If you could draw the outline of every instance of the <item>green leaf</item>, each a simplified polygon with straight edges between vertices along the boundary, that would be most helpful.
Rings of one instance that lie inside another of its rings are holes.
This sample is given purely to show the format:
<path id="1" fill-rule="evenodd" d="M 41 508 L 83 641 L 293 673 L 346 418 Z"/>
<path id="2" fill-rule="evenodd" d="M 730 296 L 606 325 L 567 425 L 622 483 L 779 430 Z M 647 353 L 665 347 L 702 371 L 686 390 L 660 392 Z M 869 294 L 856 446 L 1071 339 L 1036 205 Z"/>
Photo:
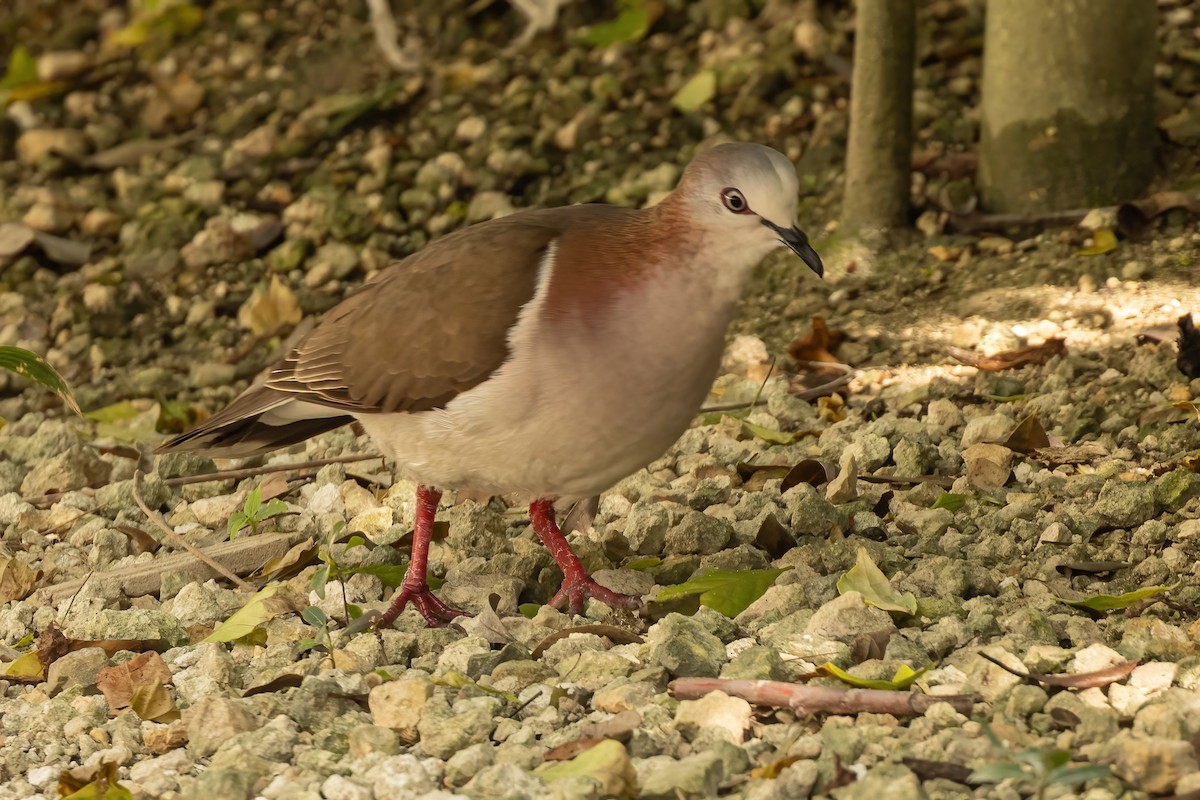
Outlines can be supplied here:
<path id="1" fill-rule="evenodd" d="M 346 606 L 346 610 L 348 615 L 351 620 L 360 618 L 363 613 L 363 609 L 358 605 L 347 603 Z"/>
<path id="2" fill-rule="evenodd" d="M 136 418 L 141 412 L 130 400 L 126 400 L 89 411 L 84 414 L 85 418 L 100 423 L 114 423 L 121 422 Z"/>
<path id="3" fill-rule="evenodd" d="M 654 568 L 662 563 L 662 559 L 655 556 L 646 556 L 635 558 L 624 564 L 624 568 L 633 570 L 642 571 Z"/>
<path id="4" fill-rule="evenodd" d="M 1072 784 L 1111 777 L 1112 773 L 1110 768 L 1103 764 L 1085 764 L 1076 766 L 1062 766 L 1052 771 L 1045 781 L 1048 784 Z"/>
<path id="5" fill-rule="evenodd" d="M 0 90 L 9 90 L 21 87 L 38 81 L 37 66 L 37 60 L 32 56 L 24 45 L 17 44 L 12 50 L 4 77 L 0 81 Z"/>
<path id="6" fill-rule="evenodd" d="M 366 546 L 366 539 L 362 536 L 355 534 L 350 537 L 345 544 L 344 551 L 348 551 L 356 547 Z"/>
<path id="7" fill-rule="evenodd" d="M 302 611 L 301 615 L 302 619 L 310 625 L 314 627 L 323 628 L 328 626 L 328 619 L 323 610 L 315 606 L 309 606 Z"/>
<path id="8" fill-rule="evenodd" d="M 865 548 L 859 546 L 856 565 L 846 572 L 836 583 L 840 595 L 853 590 L 859 592 L 865 603 L 887 611 L 894 611 L 912 615 L 916 613 L 917 601 L 913 594 L 896 592 L 886 577 L 874 562 Z"/>
<path id="9" fill-rule="evenodd" d="M 542 605 L 534 603 L 523 603 L 518 606 L 518 611 L 527 618 L 532 619 L 536 616 Z"/>
<path id="10" fill-rule="evenodd" d="M 897 691 L 909 688 L 916 679 L 930 670 L 932 665 L 927 665 L 916 671 L 904 664 L 899 667 L 891 680 L 867 679 L 857 677 L 843 670 L 830 662 L 827 662 L 816 669 L 849 685 L 861 688 Z"/>
<path id="11" fill-rule="evenodd" d="M 262 503 L 261 488 L 256 486 L 249 493 L 244 502 L 243 508 L 243 512 L 246 517 L 251 520 L 259 520 L 258 513 Z"/>
<path id="12" fill-rule="evenodd" d="M 320 641 L 316 638 L 311 638 L 311 637 L 299 641 L 297 644 L 297 653 L 303 653 L 314 648 L 320 644 Z"/>
<path id="13" fill-rule="evenodd" d="M 716 92 L 716 77 L 714 72 L 710 70 L 702 70 L 694 76 L 675 93 L 671 100 L 672 105 L 681 112 L 690 112 L 698 109 L 713 98 Z"/>
<path id="14" fill-rule="evenodd" d="M 38 383 L 60 397 L 69 408 L 77 414 L 82 414 L 68 384 L 53 367 L 37 354 L 23 348 L 8 346 L 0 346 L 0 369 L 4 369 Z"/>
<path id="15" fill-rule="evenodd" d="M 248 525 L 250 521 L 247 515 L 243 511 L 238 511 L 231 515 L 228 521 L 227 527 L 228 539 L 233 540 L 239 532 L 243 530 Z"/>
<path id="16" fill-rule="evenodd" d="M 665 588 L 658 593 L 656 600 L 662 602 L 699 594 L 701 603 L 729 617 L 735 617 L 763 595 L 785 569 L 767 568 L 767 569 L 734 571 L 712 570 L 693 577 L 684 583 Z"/>
<path id="17" fill-rule="evenodd" d="M 597 796 L 610 797 L 629 797 L 633 792 L 636 779 L 629 755 L 622 743 L 613 739 L 605 739 L 570 759 L 565 761 L 543 763 L 533 771 L 546 783 L 567 779 L 583 779 L 600 785 Z"/>
<path id="18" fill-rule="evenodd" d="M 944 508 L 956 512 L 963 507 L 967 499 L 965 495 L 952 493 L 944 493 L 932 504 L 931 508 L 935 509 Z"/>
<path id="19" fill-rule="evenodd" d="M 23 649 L 32 645 L 36 639 L 35 634 L 31 631 L 24 635 L 21 639 L 17 641 L 14 647 L 18 649 Z"/>
<path id="20" fill-rule="evenodd" d="M 327 562 L 318 567 L 310 581 L 310 585 L 313 592 L 321 599 L 325 599 L 325 590 L 329 577 L 330 567 Z"/>
<path id="21" fill-rule="evenodd" d="M 1074 607 L 1086 609 L 1097 612 L 1103 612 L 1128 608 L 1142 601 L 1168 592 L 1178 587 L 1180 582 L 1167 586 L 1153 586 L 1129 592 L 1119 595 L 1098 594 L 1079 600 L 1069 600 L 1059 597 L 1055 597 L 1061 602 Z"/>
<path id="22" fill-rule="evenodd" d="M 271 498 L 261 510 L 258 516 L 260 520 L 265 520 L 270 518 L 288 512 L 287 504 L 278 498 Z"/>
<path id="23" fill-rule="evenodd" d="M 252 596 L 245 605 L 219 626 L 201 642 L 232 642 L 250 633 L 259 626 L 283 611 L 278 600 L 271 602 L 284 585 L 277 582 L 266 585 Z"/>
<path id="24" fill-rule="evenodd" d="M 792 443 L 796 439 L 797 434 L 783 432 L 752 423 L 742 419 L 742 425 L 746 430 L 757 438 L 772 444 L 787 445 Z"/>
<path id="25" fill-rule="evenodd" d="M 593 46 L 604 47 L 620 43 L 636 42 L 645 36 L 650 27 L 650 16 L 642 0 L 618 0 L 619 13 L 615 19 L 593 25 L 582 37 L 585 43 Z"/>

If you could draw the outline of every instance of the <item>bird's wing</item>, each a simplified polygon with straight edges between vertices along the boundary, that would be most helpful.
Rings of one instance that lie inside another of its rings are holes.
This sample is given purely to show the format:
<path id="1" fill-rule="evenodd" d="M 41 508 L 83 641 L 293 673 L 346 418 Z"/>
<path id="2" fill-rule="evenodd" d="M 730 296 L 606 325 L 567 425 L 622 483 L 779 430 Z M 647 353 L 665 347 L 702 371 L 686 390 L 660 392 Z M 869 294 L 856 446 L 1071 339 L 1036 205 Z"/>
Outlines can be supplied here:
<path id="1" fill-rule="evenodd" d="M 393 266 L 328 312 L 318 325 L 271 371 L 265 386 L 304 401 L 358 413 L 416 411 L 442 407 L 457 395 L 479 384 L 503 364 L 509 353 L 508 331 L 537 290 L 539 267 L 551 242 L 560 234 L 561 209 L 522 213 L 466 228 L 437 241 Z"/>

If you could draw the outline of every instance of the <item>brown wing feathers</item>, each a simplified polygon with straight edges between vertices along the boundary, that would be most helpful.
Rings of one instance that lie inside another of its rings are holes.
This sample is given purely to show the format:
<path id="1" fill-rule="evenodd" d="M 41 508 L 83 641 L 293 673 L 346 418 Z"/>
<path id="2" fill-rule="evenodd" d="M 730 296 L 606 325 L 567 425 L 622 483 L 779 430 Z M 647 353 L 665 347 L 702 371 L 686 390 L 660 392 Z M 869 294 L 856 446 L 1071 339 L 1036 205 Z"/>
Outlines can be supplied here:
<path id="1" fill-rule="evenodd" d="M 508 331 L 536 291 L 539 265 L 550 243 L 560 235 L 568 208 L 525 213 L 473 226 L 446 237 L 393 266 L 335 307 L 270 373 L 264 385 L 252 388 L 193 430 L 165 443 L 159 451 L 180 449 L 226 456 L 246 456 L 291 444 L 349 422 L 355 413 L 418 411 L 441 407 L 492 374 L 508 357 Z M 265 424 L 260 417 L 295 400 L 347 411 L 345 416 L 320 415 L 283 424 Z"/>

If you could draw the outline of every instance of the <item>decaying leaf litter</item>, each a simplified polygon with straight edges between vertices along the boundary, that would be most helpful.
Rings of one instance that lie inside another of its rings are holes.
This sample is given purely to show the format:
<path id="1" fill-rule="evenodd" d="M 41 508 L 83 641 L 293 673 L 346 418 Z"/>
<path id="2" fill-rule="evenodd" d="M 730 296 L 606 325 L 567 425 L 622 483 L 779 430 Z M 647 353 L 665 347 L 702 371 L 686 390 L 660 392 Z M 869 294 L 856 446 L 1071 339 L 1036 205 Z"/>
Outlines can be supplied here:
<path id="1" fill-rule="evenodd" d="M 2 401 L 0 621 L 0 795 L 360 797 L 411 796 L 817 796 L 916 791 L 947 798 L 1078 777 L 1093 798 L 1197 791 L 1196 692 L 1197 391 L 1178 370 L 1172 337 L 1138 337 L 1199 308 L 1188 204 L 1161 202 L 1133 228 L 1057 228 L 1011 238 L 953 223 L 952 186 L 973 134 L 966 108 L 978 74 L 978 51 L 946 46 L 978 25 L 972 4 L 934 3 L 921 13 L 935 32 L 918 77 L 920 237 L 876 257 L 841 241 L 831 226 L 819 246 L 838 267 L 825 286 L 804 282 L 781 261 L 768 262 L 742 316 L 735 339 L 711 404 L 735 407 L 697 425 L 667 456 L 605 496 L 578 547 L 622 589 L 655 597 L 651 621 L 607 615 L 575 621 L 540 606 L 557 580 L 516 512 L 462 501 L 433 561 L 448 600 L 483 612 L 457 630 L 429 631 L 405 617 L 396 630 L 345 635 L 381 601 L 401 566 L 395 547 L 411 527 L 410 487 L 396 486 L 378 460 L 295 469 L 264 489 L 268 473 L 184 484 L 217 465 L 186 457 L 145 464 L 138 447 L 218 406 L 283 348 L 298 311 L 317 314 L 389 260 L 458 225 L 529 205 L 601 199 L 638 204 L 669 188 L 684 148 L 715 132 L 781 145 L 812 180 L 803 216 L 819 224 L 835 217 L 845 121 L 837 60 L 848 54 L 849 7 L 746 10 L 715 2 L 643 19 L 632 2 L 588 44 L 573 43 L 594 13 L 566 5 L 555 29 L 514 58 L 501 52 L 520 27 L 505 4 L 398 17 L 424 44 L 424 69 L 398 76 L 372 60 L 364 19 L 318 4 L 228 15 L 215 7 L 103 21 L 117 50 L 89 51 L 89 35 L 30 20 L 33 48 L 0 90 L 33 110 L 37 125 L 16 140 L 0 137 L 0 215 L 8 227 L 0 311 L 12 343 L 45 355 L 72 385 L 89 421 L 70 419 L 53 398 L 31 389 Z M 911 684 L 922 714 L 797 715 L 724 691 L 671 699 L 671 680 L 771 681 L 795 689 L 846 690 L 837 673 L 864 686 Z M 141 495 L 181 535 L 245 577 L 274 559 L 278 574 L 256 598 L 173 569 L 156 576 L 149 593 L 126 596 L 123 570 L 152 570 L 175 546 L 149 547 L 127 529 L 160 538 L 132 501 L 131 480 L 145 466 Z M 1182 116 L 1197 88 L 1175 63 L 1195 22 L 1165 3 L 1160 88 L 1181 103 L 1167 120 L 1174 175 L 1195 173 Z M 822 349 L 853 369 L 831 395 L 798 399 L 838 374 L 787 363 L 788 345 L 817 327 L 826 324 Z M 307 463 L 364 452 L 348 429 L 271 460 Z M 254 489 L 288 507 L 228 542 L 230 524 Z M 742 610 L 704 603 L 705 593 L 742 575 L 757 598 Z M 29 71 L 29 59 L 75 49 L 83 58 L 56 57 L 52 81 Z M 131 669 L 160 659 L 167 672 Z"/>

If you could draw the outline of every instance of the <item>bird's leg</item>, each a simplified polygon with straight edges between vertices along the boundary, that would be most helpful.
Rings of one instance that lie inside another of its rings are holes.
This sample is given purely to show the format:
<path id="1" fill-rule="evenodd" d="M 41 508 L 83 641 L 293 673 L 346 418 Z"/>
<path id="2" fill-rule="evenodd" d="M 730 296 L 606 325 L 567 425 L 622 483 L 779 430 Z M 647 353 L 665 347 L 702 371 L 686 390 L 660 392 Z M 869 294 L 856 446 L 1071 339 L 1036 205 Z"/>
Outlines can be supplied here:
<path id="1" fill-rule="evenodd" d="M 428 552 L 437 508 L 442 493 L 438 489 L 418 484 L 416 511 L 410 562 L 403 581 L 390 606 L 376 621 L 375 628 L 390 626 L 410 600 L 430 625 L 436 627 L 443 627 L 458 616 L 466 616 L 466 612 L 448 606 L 434 595 L 428 584 L 427 575 Z"/>
<path id="2" fill-rule="evenodd" d="M 594 598 L 613 608 L 636 608 L 641 605 L 638 598 L 615 592 L 596 583 L 589 575 L 579 559 L 573 552 L 556 523 L 552 500 L 542 499 L 530 504 L 530 513 L 534 530 L 550 552 L 564 574 L 564 580 L 560 589 L 549 602 L 549 606 L 560 607 L 566 602 L 569 614 L 581 614 L 586 599 Z"/>

